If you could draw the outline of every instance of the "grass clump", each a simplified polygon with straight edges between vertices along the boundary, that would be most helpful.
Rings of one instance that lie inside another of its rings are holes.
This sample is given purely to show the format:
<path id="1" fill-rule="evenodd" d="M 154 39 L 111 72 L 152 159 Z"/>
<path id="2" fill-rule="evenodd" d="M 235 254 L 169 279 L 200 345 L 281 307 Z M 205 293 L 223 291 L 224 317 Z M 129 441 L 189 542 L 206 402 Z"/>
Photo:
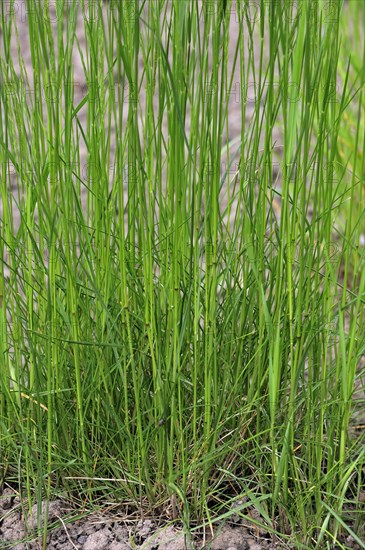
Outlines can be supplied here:
<path id="1" fill-rule="evenodd" d="M 365 65 L 362 6 L 352 0 L 345 8 L 342 2 L 202 2 L 186 1 L 85 3 L 81 2 L 26 2 L 26 36 L 18 37 L 19 19 L 13 2 L 0 8 L 2 30 L 0 106 L 1 216 L 0 264 L 2 469 L 4 478 L 25 488 L 30 501 L 60 488 L 81 495 L 91 505 L 106 497 L 127 502 L 146 513 L 161 513 L 190 527 L 228 516 L 230 503 L 243 495 L 258 511 L 267 531 L 287 536 L 305 547 L 321 547 L 348 532 L 361 539 L 364 450 L 363 431 L 349 430 L 355 413 L 363 401 L 365 271 L 364 266 L 364 145 L 363 92 Z M 351 58 L 343 47 L 352 41 L 346 30 L 350 20 L 359 39 Z M 16 57 L 12 53 L 20 38 L 29 40 L 28 65 L 20 45 Z M 356 512 L 347 521 L 343 514 L 351 506 Z M 83 82 L 75 81 L 75 66 L 81 71 Z"/>

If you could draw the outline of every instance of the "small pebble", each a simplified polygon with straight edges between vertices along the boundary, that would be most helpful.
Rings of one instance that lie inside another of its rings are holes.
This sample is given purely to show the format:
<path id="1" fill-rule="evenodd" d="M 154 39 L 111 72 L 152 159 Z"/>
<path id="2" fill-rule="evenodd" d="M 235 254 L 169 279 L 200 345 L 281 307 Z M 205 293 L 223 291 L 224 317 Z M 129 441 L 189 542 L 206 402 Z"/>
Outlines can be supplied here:
<path id="1" fill-rule="evenodd" d="M 88 536 L 86 543 L 84 545 L 84 550 L 107 550 L 109 546 L 109 536 L 103 531 L 100 530 Z"/>
<path id="2" fill-rule="evenodd" d="M 109 545 L 108 550 L 130 550 L 130 545 L 123 542 L 120 542 L 114 541 Z"/>

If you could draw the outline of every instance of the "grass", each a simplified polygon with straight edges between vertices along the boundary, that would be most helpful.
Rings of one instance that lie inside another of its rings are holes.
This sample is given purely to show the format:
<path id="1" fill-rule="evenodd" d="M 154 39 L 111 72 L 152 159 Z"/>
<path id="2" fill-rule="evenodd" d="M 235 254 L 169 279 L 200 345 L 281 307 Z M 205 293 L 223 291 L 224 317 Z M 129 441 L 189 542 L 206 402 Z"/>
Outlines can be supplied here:
<path id="1" fill-rule="evenodd" d="M 182 521 L 188 530 L 230 516 L 230 504 L 243 495 L 258 510 L 267 530 L 304 548 L 328 548 L 351 533 L 363 548 L 364 430 L 350 430 L 354 414 L 363 404 L 365 338 L 364 185 L 364 7 L 361 2 L 236 2 L 54 2 L 26 2 L 26 31 L 32 63 L 25 63 L 23 50 L 14 55 L 19 19 L 16 2 L 1 4 L 0 102 L 1 218 L 0 261 L 0 378 L 1 476 L 33 504 L 60 491 L 77 496 L 91 509 L 104 501 L 127 502 L 137 511 Z M 74 81 L 75 62 L 82 67 L 84 83 Z M 239 119 L 237 132 L 231 133 L 232 116 Z M 232 102 L 239 90 L 239 102 L 232 114 Z M 76 30 L 81 17 L 84 30 Z"/>

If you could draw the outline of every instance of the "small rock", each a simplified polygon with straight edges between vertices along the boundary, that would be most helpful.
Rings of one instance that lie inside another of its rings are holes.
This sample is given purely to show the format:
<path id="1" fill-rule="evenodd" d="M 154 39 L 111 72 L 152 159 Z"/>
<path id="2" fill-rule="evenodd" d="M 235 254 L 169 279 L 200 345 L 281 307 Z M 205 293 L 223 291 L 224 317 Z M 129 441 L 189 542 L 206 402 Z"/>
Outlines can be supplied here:
<path id="1" fill-rule="evenodd" d="M 75 533 L 76 531 L 76 536 L 87 535 L 86 528 L 85 524 L 77 524 L 76 526 Z M 90 532 L 89 534 L 91 534 Z"/>
<path id="2" fill-rule="evenodd" d="M 113 541 L 110 545 L 109 544 L 108 550 L 130 550 L 130 545 L 129 545 L 124 542 Z"/>
<path id="3" fill-rule="evenodd" d="M 230 547 L 234 547 L 238 550 L 246 550 L 250 547 L 247 542 L 247 534 L 243 530 L 227 527 L 223 527 L 221 531 L 217 535 L 211 542 L 211 550 L 226 550 Z"/>
<path id="4" fill-rule="evenodd" d="M 110 540 L 109 533 L 103 530 L 99 530 L 88 536 L 86 543 L 84 545 L 84 550 L 107 550 L 109 547 L 109 542 Z"/>
<path id="5" fill-rule="evenodd" d="M 147 539 L 143 546 L 143 550 L 154 550 L 156 547 L 159 550 L 184 550 L 186 549 L 184 533 L 176 529 L 172 526 L 169 526 L 156 532 Z M 223 549 L 226 550 L 226 547 Z"/>

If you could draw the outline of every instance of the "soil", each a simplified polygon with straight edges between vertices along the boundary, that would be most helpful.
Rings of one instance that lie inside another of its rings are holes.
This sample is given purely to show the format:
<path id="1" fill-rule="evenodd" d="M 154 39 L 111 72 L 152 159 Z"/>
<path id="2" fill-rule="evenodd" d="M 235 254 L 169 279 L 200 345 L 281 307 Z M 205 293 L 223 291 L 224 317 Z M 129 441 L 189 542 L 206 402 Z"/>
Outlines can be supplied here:
<path id="1" fill-rule="evenodd" d="M 110 514 L 104 515 L 94 514 L 83 519 L 69 522 L 73 510 L 60 499 L 49 502 L 48 510 L 48 523 L 47 550 L 105 550 L 125 550 L 134 549 L 155 550 L 184 550 L 189 547 L 198 549 L 209 548 L 213 550 L 260 550 L 279 546 L 271 542 L 269 534 L 261 534 L 258 542 L 255 530 L 236 521 L 236 525 L 220 525 L 214 534 L 193 536 L 190 545 L 181 528 L 170 524 L 162 526 L 159 521 L 150 519 L 129 523 Z M 0 549 L 33 550 L 42 548 L 42 537 L 37 537 L 37 522 L 41 528 L 45 518 L 46 502 L 42 502 L 42 508 L 38 513 L 36 504 L 30 510 L 24 510 L 20 499 L 13 489 L 5 488 L 0 499 Z M 285 548 L 284 544 L 279 547 Z"/>
<path id="2" fill-rule="evenodd" d="M 298 548 L 295 544 L 281 540 L 273 540 L 272 536 L 263 529 L 247 523 L 235 513 L 224 523 L 217 525 L 213 533 L 207 528 L 205 534 L 201 531 L 186 537 L 181 526 L 164 522 L 156 518 L 137 521 L 129 521 L 120 514 L 105 513 L 93 514 L 80 518 L 80 514 L 62 499 L 49 501 L 48 510 L 46 549 L 51 550 L 169 550 L 248 550 L 283 549 Z M 41 550 L 43 541 L 41 530 L 44 525 L 46 510 L 46 503 L 42 502 L 41 510 L 37 511 L 37 503 L 30 510 L 26 508 L 14 489 L 6 487 L 0 497 L 0 550 Z M 350 536 L 341 539 L 342 546 L 333 546 L 334 550 L 342 548 L 360 550 L 361 546 Z M 249 515 L 256 517 L 253 510 Z"/>

